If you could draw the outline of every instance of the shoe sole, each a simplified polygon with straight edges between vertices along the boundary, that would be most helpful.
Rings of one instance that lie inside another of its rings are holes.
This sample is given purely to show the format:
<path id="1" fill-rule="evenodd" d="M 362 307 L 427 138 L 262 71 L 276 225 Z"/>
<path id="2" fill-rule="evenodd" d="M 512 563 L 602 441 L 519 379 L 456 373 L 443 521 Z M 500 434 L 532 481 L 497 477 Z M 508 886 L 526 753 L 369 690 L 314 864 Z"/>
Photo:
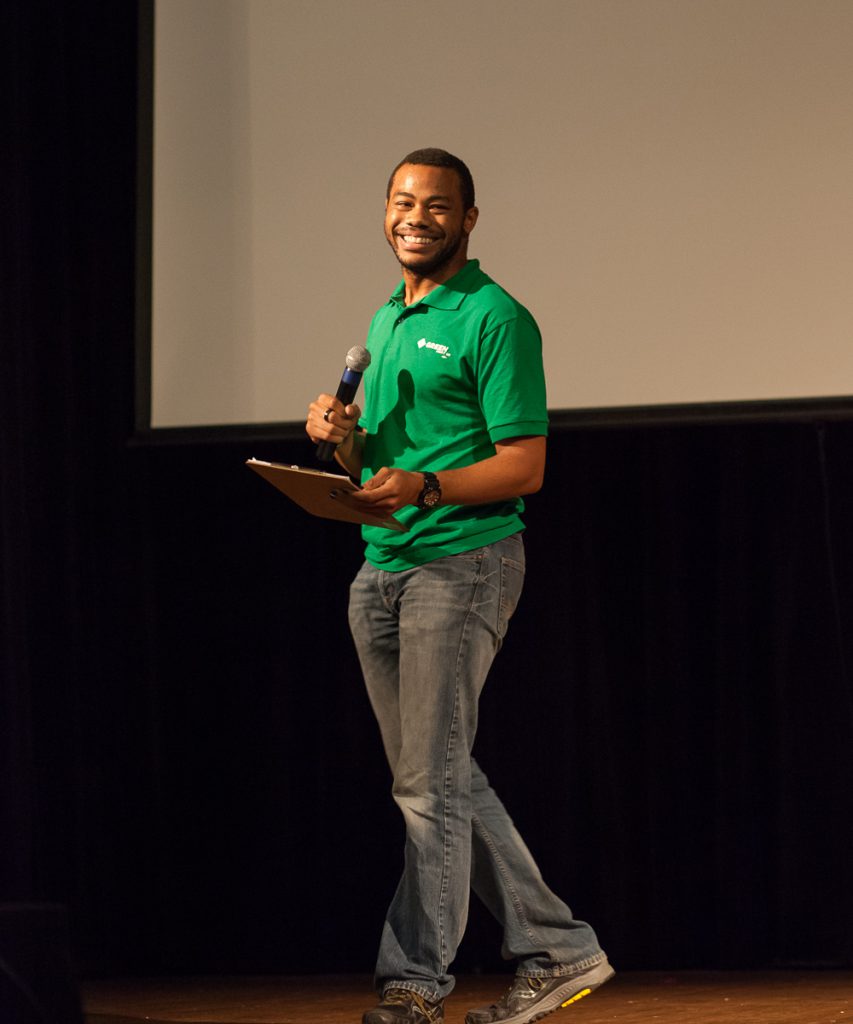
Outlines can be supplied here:
<path id="1" fill-rule="evenodd" d="M 613 977 L 615 972 L 609 962 L 604 962 L 576 977 L 567 979 L 565 984 L 555 989 L 536 1006 L 532 1015 L 527 1013 L 520 1013 L 502 1020 L 495 1024 L 533 1024 L 556 1010 L 565 1008 L 587 996 L 600 987 Z M 465 1024 L 469 1024 L 467 1016 Z"/>

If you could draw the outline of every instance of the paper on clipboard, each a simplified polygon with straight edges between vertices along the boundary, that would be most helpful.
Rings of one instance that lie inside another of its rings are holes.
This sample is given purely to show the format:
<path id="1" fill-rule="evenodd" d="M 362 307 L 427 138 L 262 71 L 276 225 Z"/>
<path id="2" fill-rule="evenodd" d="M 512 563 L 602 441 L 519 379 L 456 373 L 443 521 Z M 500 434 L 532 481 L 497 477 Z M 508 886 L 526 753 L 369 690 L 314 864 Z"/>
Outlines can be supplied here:
<path id="1" fill-rule="evenodd" d="M 316 470 L 267 462 L 251 458 L 245 464 L 257 473 L 301 507 L 310 513 L 320 517 L 381 527 L 406 533 L 409 529 L 390 514 L 356 507 L 353 502 L 347 501 L 347 495 L 360 489 L 348 476 Z"/>

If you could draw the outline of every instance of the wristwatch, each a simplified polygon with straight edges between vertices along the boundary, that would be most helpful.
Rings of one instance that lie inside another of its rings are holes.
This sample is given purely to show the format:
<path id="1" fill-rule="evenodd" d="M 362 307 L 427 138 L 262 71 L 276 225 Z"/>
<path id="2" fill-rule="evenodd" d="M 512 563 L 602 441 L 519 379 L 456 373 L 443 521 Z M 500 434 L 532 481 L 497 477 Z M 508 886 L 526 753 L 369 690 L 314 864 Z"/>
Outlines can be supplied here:
<path id="1" fill-rule="evenodd" d="M 440 502 L 442 494 L 440 483 L 436 475 L 430 472 L 423 472 L 424 481 L 424 485 L 418 497 L 417 507 L 421 509 L 429 509 L 434 507 Z"/>

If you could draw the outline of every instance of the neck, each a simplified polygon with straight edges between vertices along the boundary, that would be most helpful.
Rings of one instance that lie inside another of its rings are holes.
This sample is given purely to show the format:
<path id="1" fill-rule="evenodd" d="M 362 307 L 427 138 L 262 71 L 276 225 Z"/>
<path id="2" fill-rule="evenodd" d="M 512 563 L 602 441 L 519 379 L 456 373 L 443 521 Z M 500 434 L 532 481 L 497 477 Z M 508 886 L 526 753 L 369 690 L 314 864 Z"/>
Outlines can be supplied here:
<path id="1" fill-rule="evenodd" d="M 463 252 L 458 254 L 450 261 L 426 275 L 421 275 L 403 266 L 404 294 L 404 300 L 406 307 L 421 300 L 433 290 L 454 276 L 468 263 L 467 253 Z"/>

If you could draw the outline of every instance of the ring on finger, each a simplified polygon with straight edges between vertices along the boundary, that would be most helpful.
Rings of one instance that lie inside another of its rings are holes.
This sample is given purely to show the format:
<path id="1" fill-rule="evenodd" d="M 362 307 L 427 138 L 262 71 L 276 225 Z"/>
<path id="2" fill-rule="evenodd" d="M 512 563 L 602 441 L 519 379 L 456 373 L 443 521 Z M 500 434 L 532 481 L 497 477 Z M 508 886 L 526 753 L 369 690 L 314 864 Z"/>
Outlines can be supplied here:
<path id="1" fill-rule="evenodd" d="M 327 407 L 323 415 L 324 421 L 328 423 L 330 415 L 333 411 L 331 407 Z"/>

